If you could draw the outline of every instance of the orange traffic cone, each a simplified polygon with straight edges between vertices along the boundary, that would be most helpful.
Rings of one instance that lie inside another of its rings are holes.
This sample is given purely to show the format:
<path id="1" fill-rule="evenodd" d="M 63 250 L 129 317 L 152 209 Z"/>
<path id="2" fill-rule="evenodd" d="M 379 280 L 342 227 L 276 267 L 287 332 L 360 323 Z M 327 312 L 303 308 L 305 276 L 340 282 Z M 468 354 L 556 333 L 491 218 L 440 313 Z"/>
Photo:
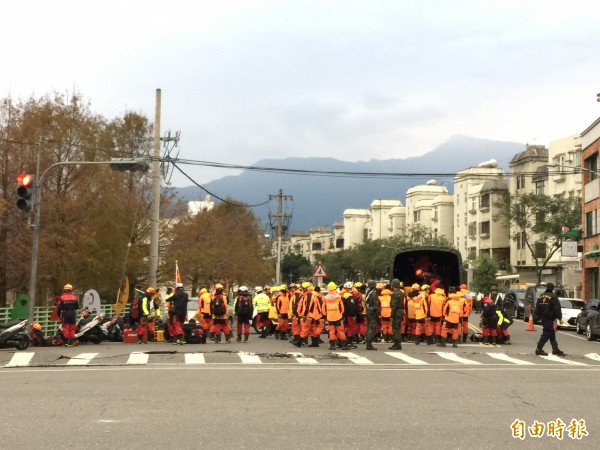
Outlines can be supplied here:
<path id="1" fill-rule="evenodd" d="M 530 312 L 528 324 L 526 328 L 526 331 L 535 331 L 533 317 L 532 313 Z"/>

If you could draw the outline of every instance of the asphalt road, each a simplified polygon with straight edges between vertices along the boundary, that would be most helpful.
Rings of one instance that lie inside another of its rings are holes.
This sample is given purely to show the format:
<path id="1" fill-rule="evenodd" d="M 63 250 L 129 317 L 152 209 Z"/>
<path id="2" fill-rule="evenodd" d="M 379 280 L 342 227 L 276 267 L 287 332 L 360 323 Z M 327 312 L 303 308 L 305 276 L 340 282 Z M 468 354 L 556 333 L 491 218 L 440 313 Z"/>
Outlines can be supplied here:
<path id="1" fill-rule="evenodd" d="M 572 332 L 558 332 L 560 347 L 569 354 L 564 360 L 547 360 L 532 354 L 541 331 L 525 332 L 525 324 L 518 320 L 511 330 L 513 346 L 489 347 L 473 344 L 456 349 L 404 344 L 401 358 L 387 354 L 388 344 L 378 344 L 378 352 L 367 352 L 363 347 L 352 351 L 353 358 L 331 353 L 322 347 L 297 349 L 285 342 L 251 336 L 250 344 L 215 344 L 176 346 L 152 343 L 147 345 L 105 344 L 66 348 L 36 348 L 27 367 L 0 367 L 3 425 L 0 432 L 0 448 L 196 448 L 207 446 L 215 448 L 435 448 L 483 449 L 488 448 L 597 448 L 600 444 L 600 412 L 596 378 L 600 371 L 600 362 L 589 356 L 600 352 L 600 342 L 589 342 Z M 546 424 L 561 419 L 565 424 L 563 440 L 553 436 L 531 437 L 527 431 L 523 440 L 512 437 L 511 425 L 519 418 L 528 428 L 536 421 Z M 570 437 L 567 429 L 573 419 L 589 433 L 579 441 Z M 8 365 L 16 352 L 0 350 L 0 366 Z M 98 353 L 83 365 L 82 353 Z M 513 360 L 499 359 L 489 354 L 500 354 Z M 131 362 L 132 352 L 143 359 Z M 448 359 L 448 354 L 457 355 L 461 360 Z M 303 358 L 288 353 L 301 351 Z"/>

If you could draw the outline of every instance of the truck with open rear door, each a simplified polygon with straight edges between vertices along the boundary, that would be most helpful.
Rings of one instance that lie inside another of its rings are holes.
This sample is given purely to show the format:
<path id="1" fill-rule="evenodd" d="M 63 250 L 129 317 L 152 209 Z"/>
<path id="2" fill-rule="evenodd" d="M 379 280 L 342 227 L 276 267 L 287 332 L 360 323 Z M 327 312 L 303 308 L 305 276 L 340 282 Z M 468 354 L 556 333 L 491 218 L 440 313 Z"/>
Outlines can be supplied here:
<path id="1" fill-rule="evenodd" d="M 446 247 L 424 246 L 416 246 L 414 247 L 408 247 L 400 250 L 393 256 L 392 278 L 396 278 L 403 282 L 405 287 L 411 286 L 414 283 L 422 284 L 423 282 L 415 273 L 417 269 L 433 273 L 440 276 L 446 289 L 449 287 L 458 287 L 464 282 L 465 278 L 461 254 L 457 249 Z"/>

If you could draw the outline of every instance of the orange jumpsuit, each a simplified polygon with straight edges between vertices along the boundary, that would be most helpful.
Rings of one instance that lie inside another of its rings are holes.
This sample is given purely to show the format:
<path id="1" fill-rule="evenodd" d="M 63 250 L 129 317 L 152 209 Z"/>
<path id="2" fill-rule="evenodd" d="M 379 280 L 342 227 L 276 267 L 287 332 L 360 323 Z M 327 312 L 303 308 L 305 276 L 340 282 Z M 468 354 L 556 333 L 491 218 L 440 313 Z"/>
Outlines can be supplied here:
<path id="1" fill-rule="evenodd" d="M 303 295 L 301 290 L 294 288 L 290 295 L 290 303 L 291 325 L 291 332 L 293 336 L 298 336 L 301 334 L 302 328 L 299 315 L 297 311 L 300 302 Z"/>
<path id="2" fill-rule="evenodd" d="M 343 317 L 344 307 L 343 302 L 338 292 L 334 290 L 335 291 L 329 291 L 323 298 L 323 307 L 329 328 L 329 335 L 331 346 L 334 346 L 337 339 L 345 342 L 346 338 L 343 322 Z"/>
<path id="3" fill-rule="evenodd" d="M 275 331 L 282 333 L 282 339 L 285 339 L 285 337 L 289 328 L 289 318 L 290 300 L 286 291 L 281 291 L 276 299 L 276 305 L 278 316 L 278 324 Z"/>
<path id="4" fill-rule="evenodd" d="M 469 293 L 468 289 L 461 289 L 460 291 L 465 299 L 465 307 L 463 312 L 462 321 L 462 326 L 463 342 L 466 342 L 466 337 L 468 336 L 469 330 L 468 328 L 469 320 L 468 320 L 473 308 L 473 298 Z"/>
<path id="5" fill-rule="evenodd" d="M 430 295 L 430 319 L 432 326 L 433 330 L 433 334 L 439 339 L 441 335 L 443 313 L 442 309 L 444 304 L 447 300 L 444 290 L 440 288 L 436 288 L 435 292 Z"/>
<path id="6" fill-rule="evenodd" d="M 415 319 L 416 323 L 415 338 L 415 344 L 419 344 L 422 335 L 427 335 L 425 325 L 426 319 L 428 315 L 428 305 L 426 297 L 421 292 L 419 295 L 413 298 L 414 303 Z"/>
<path id="7" fill-rule="evenodd" d="M 378 298 L 380 303 L 381 312 L 382 328 L 382 334 L 383 332 L 385 342 L 389 342 L 391 338 L 392 331 L 391 312 L 391 298 L 392 292 L 388 289 L 383 289 L 380 294 Z"/>
<path id="8" fill-rule="evenodd" d="M 204 330 L 206 335 L 207 333 L 214 334 L 214 324 L 212 316 L 210 307 L 212 298 L 210 292 L 205 292 L 200 296 L 198 301 L 199 311 L 201 315 L 200 322 L 201 325 Z"/>
<path id="9" fill-rule="evenodd" d="M 442 328 L 442 338 L 444 343 L 450 331 L 451 336 L 454 341 L 454 346 L 456 346 L 456 340 L 458 339 L 459 331 L 459 322 L 463 312 L 460 299 L 461 295 L 456 293 L 449 294 L 449 298 L 444 307 L 444 324 Z"/>

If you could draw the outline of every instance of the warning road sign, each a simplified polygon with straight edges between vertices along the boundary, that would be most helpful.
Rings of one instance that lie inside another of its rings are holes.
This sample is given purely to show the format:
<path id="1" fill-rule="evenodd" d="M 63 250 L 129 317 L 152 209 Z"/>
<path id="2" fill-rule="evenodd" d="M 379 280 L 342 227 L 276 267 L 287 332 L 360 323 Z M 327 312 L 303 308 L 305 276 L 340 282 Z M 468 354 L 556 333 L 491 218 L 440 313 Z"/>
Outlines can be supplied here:
<path id="1" fill-rule="evenodd" d="M 313 273 L 313 278 L 324 278 L 327 276 L 326 272 L 320 263 L 318 265 Z"/>

